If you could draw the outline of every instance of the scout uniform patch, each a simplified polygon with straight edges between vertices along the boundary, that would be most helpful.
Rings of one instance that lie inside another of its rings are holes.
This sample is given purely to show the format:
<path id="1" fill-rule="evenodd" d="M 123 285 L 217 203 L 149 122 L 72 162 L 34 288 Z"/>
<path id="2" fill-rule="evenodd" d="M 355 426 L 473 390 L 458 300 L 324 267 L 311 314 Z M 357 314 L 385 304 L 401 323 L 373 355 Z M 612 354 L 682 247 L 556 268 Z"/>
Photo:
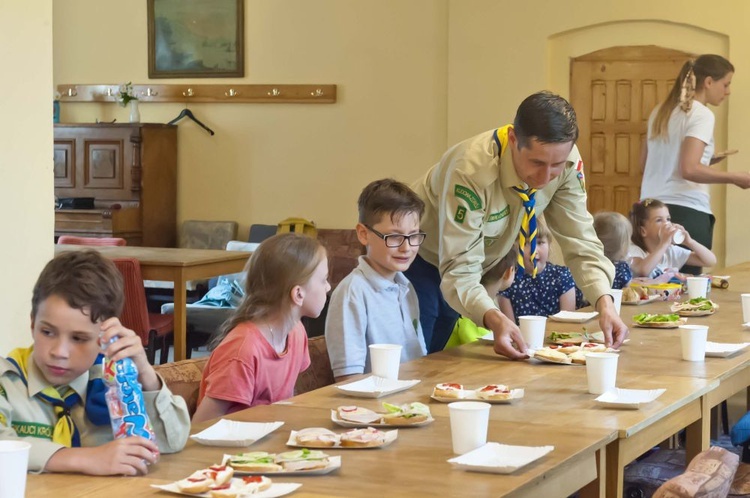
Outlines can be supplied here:
<path id="1" fill-rule="evenodd" d="M 576 166 L 577 176 L 580 185 L 583 192 L 585 192 L 585 178 L 582 159 L 579 159 Z"/>

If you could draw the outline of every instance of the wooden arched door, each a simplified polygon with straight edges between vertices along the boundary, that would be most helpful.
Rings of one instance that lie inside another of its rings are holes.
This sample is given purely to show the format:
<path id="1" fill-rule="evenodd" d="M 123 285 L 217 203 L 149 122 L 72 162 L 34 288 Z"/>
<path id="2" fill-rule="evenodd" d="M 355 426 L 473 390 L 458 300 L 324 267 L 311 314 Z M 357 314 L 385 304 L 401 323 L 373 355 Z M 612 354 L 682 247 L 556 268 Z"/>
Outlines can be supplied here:
<path id="1" fill-rule="evenodd" d="M 639 200 L 642 174 L 639 157 L 642 145 L 646 138 L 648 118 L 653 108 L 665 99 L 684 62 L 694 55 L 679 51 L 653 46 L 609 47 L 571 60 L 571 103 L 576 110 L 580 131 L 578 146 L 584 160 L 589 211 L 593 213 L 604 210 L 615 211 L 627 215 L 633 203 Z"/>

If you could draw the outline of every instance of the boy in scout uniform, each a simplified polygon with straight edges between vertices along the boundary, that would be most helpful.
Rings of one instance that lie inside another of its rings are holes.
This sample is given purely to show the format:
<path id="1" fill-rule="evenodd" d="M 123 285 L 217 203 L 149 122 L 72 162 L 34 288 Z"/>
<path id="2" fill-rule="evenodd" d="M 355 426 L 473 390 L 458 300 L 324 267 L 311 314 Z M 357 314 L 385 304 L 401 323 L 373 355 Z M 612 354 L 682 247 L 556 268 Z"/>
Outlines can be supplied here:
<path id="1" fill-rule="evenodd" d="M 148 465 L 156 462 L 160 453 L 171 453 L 183 449 L 189 435 L 190 419 L 184 399 L 172 394 L 148 362 L 139 336 L 121 325 L 118 318 L 124 303 L 122 277 L 113 263 L 94 251 L 62 253 L 46 265 L 33 289 L 31 320 L 32 347 L 12 350 L 7 358 L 0 358 L 0 439 L 30 442 L 29 471 L 78 472 L 95 475 L 127 475 L 146 474 Z M 147 412 L 156 436 L 155 442 L 136 436 L 113 440 L 113 431 L 105 401 L 99 354 L 103 353 L 114 361 L 130 356 L 137 366 Z M 103 351 L 100 344 L 108 345 Z"/>
<path id="2" fill-rule="evenodd" d="M 418 256 L 406 274 L 413 284 L 419 297 L 421 321 L 429 352 L 439 351 L 445 346 L 459 313 L 494 332 L 496 352 L 513 359 L 525 359 L 525 344 L 516 325 L 501 313 L 496 303 L 480 283 L 481 276 L 509 251 L 515 241 L 522 248 L 529 242 L 535 252 L 536 217 L 543 213 L 561 248 L 577 284 L 589 301 L 596 304 L 607 343 L 616 348 L 627 337 L 628 330 L 615 311 L 610 292 L 614 269 L 594 231 L 592 217 L 587 211 L 582 159 L 574 143 L 579 134 L 574 110 L 566 100 L 548 92 L 539 92 L 526 98 L 519 107 L 513 124 L 475 136 L 456 145 L 447 151 L 440 160 L 413 188 L 427 205 L 421 226 L 429 236 L 421 247 Z M 524 271 L 522 261 L 517 271 Z"/>

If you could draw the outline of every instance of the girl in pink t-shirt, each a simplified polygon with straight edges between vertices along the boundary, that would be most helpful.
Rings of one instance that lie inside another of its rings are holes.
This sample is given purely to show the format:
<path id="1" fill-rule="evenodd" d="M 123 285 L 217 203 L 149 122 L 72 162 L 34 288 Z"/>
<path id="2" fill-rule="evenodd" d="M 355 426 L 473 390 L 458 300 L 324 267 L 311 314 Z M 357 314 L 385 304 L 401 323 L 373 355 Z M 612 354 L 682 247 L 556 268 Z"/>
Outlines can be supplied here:
<path id="1" fill-rule="evenodd" d="M 193 421 L 198 422 L 217 417 L 259 404 L 268 404 L 291 397 L 298 375 L 310 366 L 306 332 L 300 320 L 304 317 L 317 317 L 323 309 L 330 286 L 328 282 L 328 266 L 325 248 L 315 239 L 304 235 L 285 233 L 270 238 L 263 242 L 253 254 L 248 265 L 244 300 L 229 320 L 221 326 L 208 345 L 213 351 L 205 367 L 200 387 L 199 402 Z"/>

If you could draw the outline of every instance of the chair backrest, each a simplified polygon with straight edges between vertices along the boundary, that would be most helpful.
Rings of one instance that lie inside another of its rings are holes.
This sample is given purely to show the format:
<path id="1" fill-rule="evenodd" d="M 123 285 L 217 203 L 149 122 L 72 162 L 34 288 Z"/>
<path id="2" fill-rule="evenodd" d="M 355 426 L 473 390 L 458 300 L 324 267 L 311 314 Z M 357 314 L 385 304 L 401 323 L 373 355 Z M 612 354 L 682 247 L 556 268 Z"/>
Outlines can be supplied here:
<path id="1" fill-rule="evenodd" d="M 237 222 L 231 221 L 209 221 L 187 220 L 182 223 L 179 231 L 178 244 L 180 248 L 209 249 L 224 249 L 230 240 L 236 239 L 238 227 Z"/>
<path id="2" fill-rule="evenodd" d="M 308 349 L 311 361 L 310 367 L 300 374 L 296 382 L 294 391 L 295 395 L 300 394 L 320 388 L 334 383 L 335 381 L 332 370 L 324 336 L 308 338 Z"/>
<path id="3" fill-rule="evenodd" d="M 324 229 L 318 229 L 318 239 L 326 248 L 328 254 L 329 264 L 329 281 L 333 290 L 343 278 L 347 276 L 358 264 L 358 256 L 365 254 L 365 247 L 359 242 L 355 229 Z"/>
<path id="4" fill-rule="evenodd" d="M 58 239 L 57 244 L 68 245 L 77 245 L 100 246 L 126 246 L 127 242 L 125 238 L 107 237 L 100 238 L 90 237 L 82 237 L 66 235 L 61 235 Z"/>
<path id="5" fill-rule="evenodd" d="M 276 234 L 278 229 L 278 225 L 252 224 L 249 229 L 249 234 L 248 241 L 252 243 L 259 243 Z"/>
<path id="6" fill-rule="evenodd" d="M 194 359 L 186 360 L 158 365 L 154 366 L 155 371 L 160 374 L 170 391 L 175 395 L 181 396 L 186 402 L 191 417 L 195 412 L 197 404 L 201 379 L 203 371 L 208 360 L 208 356 Z"/>
<path id="7" fill-rule="evenodd" d="M 125 301 L 120 320 L 124 326 L 133 330 L 140 336 L 144 346 L 148 345 L 149 333 L 149 321 L 145 290 L 139 260 L 132 258 L 115 258 L 113 261 L 123 277 L 124 283 Z"/>

